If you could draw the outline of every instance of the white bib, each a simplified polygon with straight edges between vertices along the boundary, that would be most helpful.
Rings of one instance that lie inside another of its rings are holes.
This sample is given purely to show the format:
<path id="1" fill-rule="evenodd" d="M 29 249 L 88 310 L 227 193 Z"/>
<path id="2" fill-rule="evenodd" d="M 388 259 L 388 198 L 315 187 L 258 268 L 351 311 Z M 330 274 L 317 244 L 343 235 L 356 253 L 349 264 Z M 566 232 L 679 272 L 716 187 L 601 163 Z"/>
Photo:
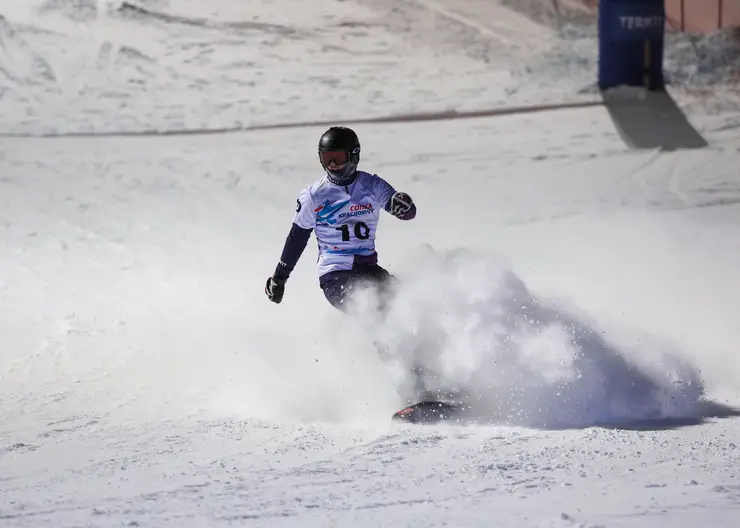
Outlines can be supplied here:
<path id="1" fill-rule="evenodd" d="M 299 195 L 296 213 L 293 222 L 303 229 L 314 229 L 318 241 L 319 253 L 317 268 L 319 277 L 331 271 L 352 269 L 355 255 L 369 256 L 375 254 L 375 239 L 380 213 L 395 191 L 391 185 L 378 176 L 357 170 L 355 181 L 347 186 L 340 186 L 332 183 L 325 177 L 306 188 Z"/>

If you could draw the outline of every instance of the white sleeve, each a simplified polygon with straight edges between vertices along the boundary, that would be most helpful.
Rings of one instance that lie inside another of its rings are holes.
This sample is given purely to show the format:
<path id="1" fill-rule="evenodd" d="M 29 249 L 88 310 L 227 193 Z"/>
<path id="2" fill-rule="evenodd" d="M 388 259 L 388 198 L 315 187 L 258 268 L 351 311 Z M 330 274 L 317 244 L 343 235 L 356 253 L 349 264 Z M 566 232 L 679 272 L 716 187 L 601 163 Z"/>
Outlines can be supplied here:
<path id="1" fill-rule="evenodd" d="M 375 175 L 373 179 L 373 193 L 377 201 L 381 207 L 385 208 L 390 199 L 396 192 L 394 188 L 389 183 L 379 176 Z"/>
<path id="2" fill-rule="evenodd" d="M 293 221 L 295 224 L 304 229 L 314 229 L 316 225 L 316 216 L 314 210 L 314 206 L 312 197 L 308 189 L 304 189 L 298 196 L 295 215 Z"/>

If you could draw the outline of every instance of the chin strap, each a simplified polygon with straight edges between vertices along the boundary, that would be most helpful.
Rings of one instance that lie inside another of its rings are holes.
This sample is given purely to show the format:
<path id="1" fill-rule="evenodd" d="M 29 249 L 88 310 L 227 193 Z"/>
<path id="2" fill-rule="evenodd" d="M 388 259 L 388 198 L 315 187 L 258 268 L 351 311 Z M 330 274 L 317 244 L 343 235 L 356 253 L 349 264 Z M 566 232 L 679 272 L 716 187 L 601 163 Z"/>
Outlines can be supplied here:
<path id="1" fill-rule="evenodd" d="M 356 178 L 356 168 L 347 176 L 342 176 L 338 177 L 331 174 L 328 170 L 326 171 L 328 180 L 336 185 L 342 186 L 346 186 L 354 182 Z"/>
<path id="2" fill-rule="evenodd" d="M 348 162 L 347 165 L 344 169 L 347 173 L 346 175 L 343 174 L 339 175 L 333 174 L 326 168 L 326 177 L 335 185 L 348 185 L 353 182 L 357 176 L 357 165 L 351 165 Z"/>

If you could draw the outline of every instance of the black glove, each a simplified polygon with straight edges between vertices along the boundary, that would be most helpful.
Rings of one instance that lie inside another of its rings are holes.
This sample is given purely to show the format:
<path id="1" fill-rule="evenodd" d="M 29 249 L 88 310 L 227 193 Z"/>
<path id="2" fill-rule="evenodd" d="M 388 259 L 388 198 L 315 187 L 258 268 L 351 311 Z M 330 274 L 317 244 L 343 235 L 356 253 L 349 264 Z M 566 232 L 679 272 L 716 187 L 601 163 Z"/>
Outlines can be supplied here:
<path id="1" fill-rule="evenodd" d="M 265 287 L 265 293 L 270 301 L 278 304 L 282 301 L 284 293 L 285 287 L 286 279 L 282 277 L 273 277 L 268 278 Z"/>
<path id="2" fill-rule="evenodd" d="M 407 193 L 401 192 L 396 192 L 391 198 L 388 210 L 393 215 L 400 218 L 410 210 L 413 205 L 413 201 Z"/>

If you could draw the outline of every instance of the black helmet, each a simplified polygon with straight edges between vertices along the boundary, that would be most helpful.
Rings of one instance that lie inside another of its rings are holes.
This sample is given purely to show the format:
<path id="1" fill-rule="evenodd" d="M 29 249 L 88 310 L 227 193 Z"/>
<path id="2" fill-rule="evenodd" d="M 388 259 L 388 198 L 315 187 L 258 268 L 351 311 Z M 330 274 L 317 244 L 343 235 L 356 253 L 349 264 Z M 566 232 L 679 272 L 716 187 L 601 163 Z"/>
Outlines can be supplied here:
<path id="1" fill-rule="evenodd" d="M 321 164 L 332 182 L 339 185 L 346 185 L 354 179 L 356 169 L 360 159 L 360 145 L 359 140 L 355 132 L 349 128 L 338 126 L 329 129 L 320 137 L 318 148 L 318 153 Z"/>

